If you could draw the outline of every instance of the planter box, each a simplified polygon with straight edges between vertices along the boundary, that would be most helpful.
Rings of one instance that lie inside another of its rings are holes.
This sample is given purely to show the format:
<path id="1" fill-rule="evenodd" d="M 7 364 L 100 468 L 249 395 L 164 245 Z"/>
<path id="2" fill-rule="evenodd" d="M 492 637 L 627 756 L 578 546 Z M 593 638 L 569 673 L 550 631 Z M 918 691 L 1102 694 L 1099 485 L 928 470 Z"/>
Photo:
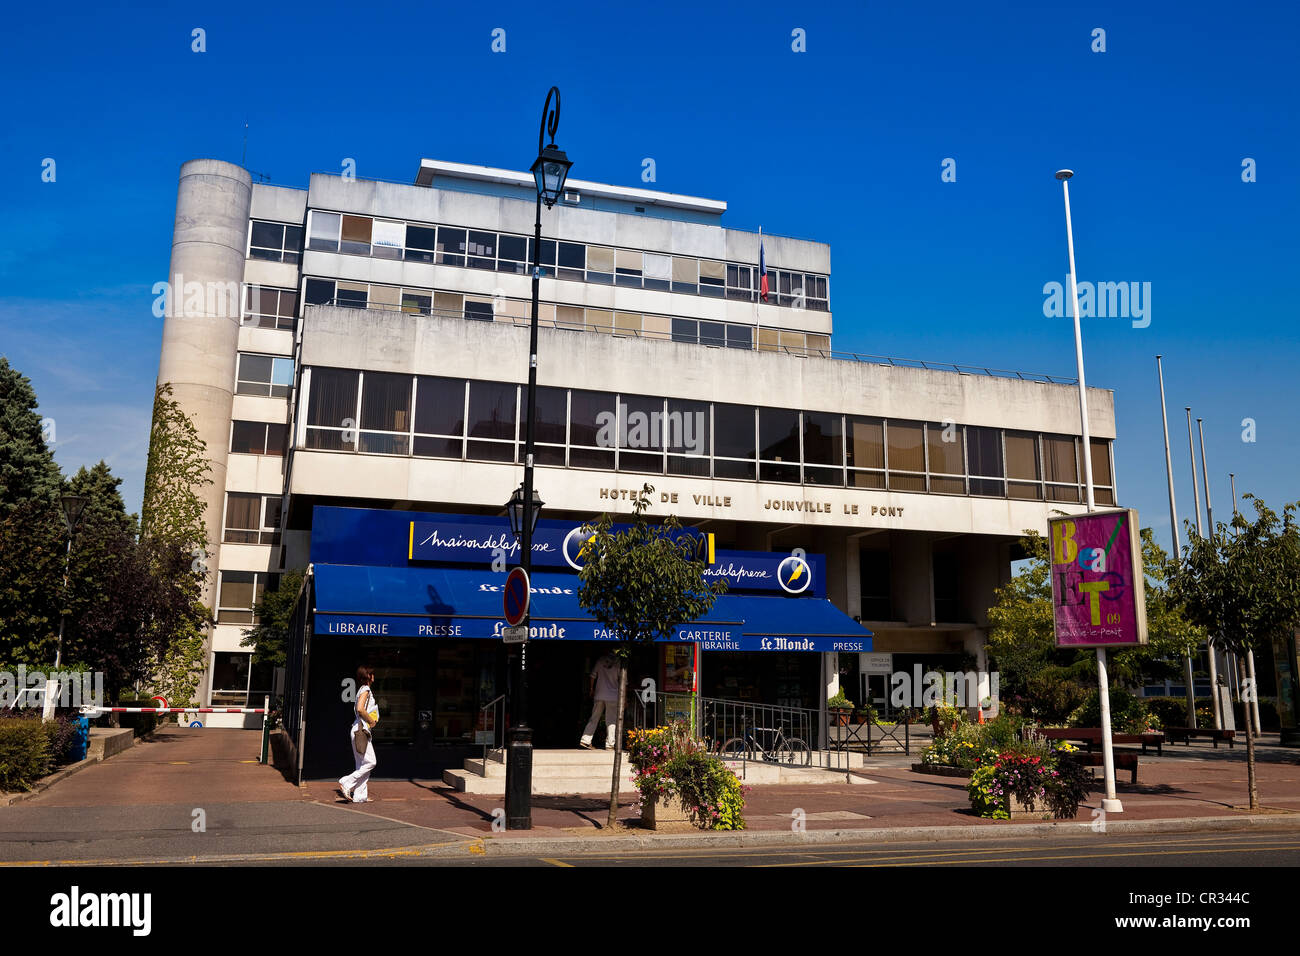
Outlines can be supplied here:
<path id="1" fill-rule="evenodd" d="M 651 829 L 657 829 L 660 824 L 692 823 L 688 812 L 684 807 L 680 799 L 676 796 L 669 796 L 661 800 L 657 798 L 645 802 L 642 808 L 641 819 L 644 826 Z"/>
<path id="2" fill-rule="evenodd" d="M 920 763 L 915 763 L 910 766 L 913 772 L 949 777 L 956 777 L 969 779 L 973 771 L 960 768 L 942 765 L 935 765 Z"/>
<path id="3" fill-rule="evenodd" d="M 1029 810 L 1013 796 L 1009 796 L 1009 811 L 1011 820 L 1052 820 L 1052 813 L 1042 801 L 1036 802 L 1034 810 Z"/>

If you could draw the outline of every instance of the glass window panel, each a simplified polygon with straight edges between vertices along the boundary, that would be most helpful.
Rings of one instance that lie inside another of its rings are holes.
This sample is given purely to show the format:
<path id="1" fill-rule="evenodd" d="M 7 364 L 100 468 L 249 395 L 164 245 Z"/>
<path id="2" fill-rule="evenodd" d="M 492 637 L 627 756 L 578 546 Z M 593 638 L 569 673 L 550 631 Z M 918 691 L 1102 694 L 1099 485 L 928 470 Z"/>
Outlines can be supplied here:
<path id="1" fill-rule="evenodd" d="M 1038 438 L 1037 434 L 1008 432 L 1005 436 L 1005 444 L 1007 477 L 1021 479 L 1038 480 L 1042 478 L 1038 465 Z"/>
<path id="2" fill-rule="evenodd" d="M 361 428 L 402 432 L 408 431 L 410 427 L 410 407 L 412 378 L 408 375 L 388 373 L 366 372 L 362 385 Z"/>
<path id="3" fill-rule="evenodd" d="M 693 284 L 697 282 L 699 274 L 699 260 L 689 257 L 673 256 L 672 261 L 672 277 L 673 281 Z"/>
<path id="4" fill-rule="evenodd" d="M 662 474 L 664 469 L 663 457 L 659 454 L 644 453 L 621 451 L 618 457 L 618 470 L 657 474 Z"/>
<path id="5" fill-rule="evenodd" d="M 1065 436 L 1044 435 L 1042 439 L 1045 477 L 1050 481 L 1077 484 L 1078 480 L 1076 452 L 1076 442 L 1073 437 Z M 1077 496 L 1068 500 L 1077 500 Z"/>
<path id="6" fill-rule="evenodd" d="M 297 292 L 292 290 L 280 290 L 278 315 L 290 319 L 296 317 L 297 309 Z"/>
<path id="7" fill-rule="evenodd" d="M 219 605 L 223 608 L 237 608 L 252 609 L 258 596 L 256 585 L 257 576 L 254 572 L 242 571 L 221 571 L 221 592 Z"/>
<path id="8" fill-rule="evenodd" d="M 759 350 L 776 351 L 779 344 L 779 334 L 778 330 L 767 328 L 761 328 L 759 331 Z"/>
<path id="9" fill-rule="evenodd" d="M 265 445 L 266 433 L 266 423 L 256 422 L 233 421 L 230 453 L 263 454 Z"/>
<path id="10" fill-rule="evenodd" d="M 556 306 L 556 323 L 558 327 L 566 329 L 583 329 L 585 326 L 584 309 L 580 307 L 564 306 Z"/>
<path id="11" fill-rule="evenodd" d="M 713 464 L 714 468 L 714 477 L 744 480 L 755 480 L 757 473 L 756 464 L 752 461 L 734 461 L 722 459 L 715 459 Z"/>
<path id="12" fill-rule="evenodd" d="M 587 246 L 587 270 L 609 273 L 614 273 L 615 250 L 610 247 L 594 246 Z"/>
<path id="13" fill-rule="evenodd" d="M 1094 487 L 1094 499 L 1097 504 L 1101 505 L 1114 506 L 1114 502 L 1113 489 L 1106 487 Z"/>
<path id="14" fill-rule="evenodd" d="M 699 322 L 700 337 L 700 345 L 721 347 L 725 345 L 726 326 L 722 323 L 703 321 Z"/>
<path id="15" fill-rule="evenodd" d="M 493 321 L 495 317 L 491 300 L 474 299 L 467 296 L 464 303 L 464 317 L 469 320 L 484 321 Z"/>
<path id="16" fill-rule="evenodd" d="M 698 343 L 698 324 L 695 320 L 674 318 L 672 322 L 672 340 L 678 342 Z"/>
<path id="17" fill-rule="evenodd" d="M 598 433 L 602 425 L 609 421 L 615 421 L 615 396 L 611 394 L 576 389 L 571 391 L 570 432 L 569 443 L 573 445 L 598 446 Z"/>
<path id="18" fill-rule="evenodd" d="M 535 441 L 562 445 L 566 442 L 567 391 L 561 388 L 545 387 L 537 387 L 535 394 L 534 425 Z M 526 406 L 527 402 L 526 388 L 521 397 L 521 404 Z M 558 462 L 547 462 L 563 464 L 563 455 Z M 527 413 L 526 407 L 524 411 L 525 417 Z"/>
<path id="19" fill-rule="evenodd" d="M 829 352 L 829 336 L 810 333 L 806 333 L 806 348 L 810 350 L 817 350 L 823 352 Z"/>
<path id="20" fill-rule="evenodd" d="M 344 432 L 339 430 L 327 430 L 323 428 L 308 427 L 306 437 L 306 448 L 313 450 L 339 450 L 350 451 L 354 450 L 353 438 L 354 432 L 349 433 L 349 442 L 345 444 L 343 440 Z"/>
<path id="21" fill-rule="evenodd" d="M 264 507 L 263 528 L 278 528 L 280 524 L 282 501 L 281 497 L 274 495 L 265 496 Z"/>
<path id="22" fill-rule="evenodd" d="M 366 308 L 368 301 L 368 289 L 366 284 L 339 281 L 336 286 L 336 303 L 341 306 L 349 306 L 359 308 Z"/>
<path id="23" fill-rule="evenodd" d="M 278 251 L 282 249 L 283 243 L 284 228 L 282 224 L 258 221 L 252 222 L 250 245 L 253 246 L 269 248 Z"/>
<path id="24" fill-rule="evenodd" d="M 404 312 L 427 315 L 431 313 L 433 298 L 431 294 L 423 292 L 403 289 L 402 294 L 401 305 Z"/>
<path id="25" fill-rule="evenodd" d="M 836 486 L 844 486 L 844 474 L 842 469 L 809 466 L 805 465 L 804 470 L 804 483 L 809 484 Z"/>
<path id="26" fill-rule="evenodd" d="M 968 470 L 970 475 L 988 478 L 1003 478 L 1002 442 L 1000 429 L 970 426 L 966 431 Z"/>
<path id="27" fill-rule="evenodd" d="M 804 462 L 813 464 L 840 465 L 843 460 L 843 420 L 840 414 L 821 412 L 804 412 Z"/>
<path id="28" fill-rule="evenodd" d="M 464 296 L 458 293 L 435 292 L 434 297 L 434 310 L 441 315 L 448 316 L 454 315 L 458 317 L 463 316 L 464 306 Z"/>
<path id="29" fill-rule="evenodd" d="M 435 255 L 437 230 L 433 227 L 407 225 L 405 239 L 406 245 L 405 258 L 410 261 L 433 263 Z"/>
<path id="30" fill-rule="evenodd" d="M 753 348 L 753 328 L 746 326 L 731 324 L 726 327 L 726 343 L 727 347 L 750 350 Z"/>
<path id="31" fill-rule="evenodd" d="M 618 431 L 612 436 L 609 428 L 605 429 L 601 437 L 617 437 L 620 448 L 648 450 L 660 450 L 663 446 L 664 414 L 663 399 L 645 396 L 621 395 L 620 399 Z M 601 441 L 601 445 L 607 447 L 609 442 Z"/>
<path id="32" fill-rule="evenodd" d="M 228 492 L 226 496 L 225 541 L 235 543 L 257 543 L 258 536 L 255 532 L 251 537 L 231 533 L 241 531 L 256 531 L 261 528 L 262 506 L 262 496 L 258 494 L 249 494 Z"/>
<path id="33" fill-rule="evenodd" d="M 879 489 L 885 489 L 885 476 L 883 472 L 850 471 L 848 480 L 851 487 Z"/>
<path id="34" fill-rule="evenodd" d="M 920 423 L 910 422 L 897 422 L 890 420 L 886 429 L 888 444 L 888 459 L 890 471 L 901 471 L 924 472 L 923 430 Z"/>
<path id="35" fill-rule="evenodd" d="M 674 475 L 705 477 L 710 477 L 710 460 L 706 457 L 687 457 L 670 455 L 668 458 L 667 473 Z"/>
<path id="36" fill-rule="evenodd" d="M 500 259 L 527 262 L 528 242 L 525 237 L 502 234 L 498 239 L 498 254 Z"/>
<path id="37" fill-rule="evenodd" d="M 759 418 L 760 456 L 763 460 L 799 463 L 799 414 L 796 410 L 783 409 L 759 408 Z"/>
<path id="38" fill-rule="evenodd" d="M 238 380 L 245 382 L 253 382 L 270 383 L 272 374 L 273 358 L 269 356 L 244 353 L 239 353 Z"/>
<path id="39" fill-rule="evenodd" d="M 415 431 L 419 433 L 456 436 L 463 434 L 465 390 L 465 382 L 460 379 L 426 376 L 418 376 L 416 387 Z M 455 457 L 461 456 L 458 450 Z"/>
<path id="40" fill-rule="evenodd" d="M 619 249 L 616 253 L 616 272 L 621 275 L 638 277 L 642 276 L 642 255 L 641 251 Z"/>
<path id="41" fill-rule="evenodd" d="M 493 382 L 471 381 L 469 404 L 469 437 L 515 440 L 516 401 L 517 385 Z M 513 460 L 513 451 L 507 447 L 502 453 L 507 457 L 492 460 Z M 476 455 L 471 446 L 470 457 L 481 457 Z"/>
<path id="42" fill-rule="evenodd" d="M 377 306 L 391 310 L 396 310 L 401 301 L 402 291 L 399 287 L 390 286 L 372 285 L 370 289 L 370 302 L 372 307 Z"/>
<path id="43" fill-rule="evenodd" d="M 965 494 L 965 480 L 962 478 L 932 476 L 930 480 L 930 489 L 933 493 L 956 494 Z"/>
<path id="44" fill-rule="evenodd" d="M 1047 496 L 1049 500 L 1057 501 L 1080 502 L 1080 491 L 1077 485 L 1057 485 L 1049 484 L 1047 487 Z"/>
<path id="45" fill-rule="evenodd" d="M 890 490 L 925 492 L 925 477 L 921 475 L 905 475 L 890 471 L 888 477 L 888 486 Z"/>
<path id="46" fill-rule="evenodd" d="M 282 457 L 284 453 L 287 434 L 287 425 L 283 423 L 268 423 L 267 429 L 266 455 Z"/>
<path id="47" fill-rule="evenodd" d="M 613 312 L 606 310 L 589 309 L 586 310 L 586 328 L 602 332 L 611 332 L 613 325 Z"/>
<path id="48" fill-rule="evenodd" d="M 543 267 L 555 265 L 556 255 L 556 240 L 542 239 L 541 246 L 540 265 Z M 532 264 L 533 258 L 534 240 L 530 238 L 528 241 L 528 262 Z"/>
<path id="49" fill-rule="evenodd" d="M 615 329 L 618 333 L 635 334 L 640 332 L 642 323 L 642 317 L 640 313 L 618 312 L 615 315 Z"/>
<path id="50" fill-rule="evenodd" d="M 306 304 L 323 304 L 332 303 L 335 297 L 335 282 L 331 280 L 315 279 L 310 278 L 306 280 L 305 297 Z"/>
<path id="51" fill-rule="evenodd" d="M 345 428 L 345 418 L 355 423 L 357 408 L 358 371 L 324 368 L 313 368 L 311 375 L 311 386 L 308 407 L 307 424 Z"/>
<path id="52" fill-rule="evenodd" d="M 569 452 L 569 467 L 589 468 L 607 470 L 614 468 L 614 454 L 613 450 L 592 449 L 576 447 L 570 447 Z"/>
<path id="53" fill-rule="evenodd" d="M 929 469 L 932 474 L 964 474 L 963 447 L 963 426 L 955 424 L 930 422 L 927 428 L 927 441 L 929 452 Z M 891 457 L 891 469 L 895 465 Z"/>
<path id="54" fill-rule="evenodd" d="M 759 468 L 759 480 L 770 482 L 793 483 L 800 483 L 800 470 L 798 464 L 775 464 L 767 462 L 761 462 Z"/>
<path id="55" fill-rule="evenodd" d="M 755 436 L 755 407 L 717 403 L 714 407 L 714 454 L 721 457 L 752 459 L 756 457 Z"/>
<path id="56" fill-rule="evenodd" d="M 1010 497 L 1019 499 L 1036 500 L 1041 500 L 1043 496 L 1043 489 L 1041 484 L 1024 482 L 1018 482 L 1012 481 L 1008 483 L 1009 488 L 1008 492 Z"/>
<path id="57" fill-rule="evenodd" d="M 495 252 L 497 235 L 493 232 L 479 231 L 468 231 L 467 252 L 469 257 L 467 263 L 470 267 L 490 269 L 495 268 Z"/>
<path id="58" fill-rule="evenodd" d="M 706 279 L 715 280 L 715 284 L 721 285 L 726 275 L 726 264 L 720 261 L 704 260 L 699 260 L 699 276 L 702 281 Z"/>
<path id="59" fill-rule="evenodd" d="M 275 396 L 285 396 L 289 394 L 293 380 L 293 359 L 277 357 L 273 359 L 273 364 L 271 382 L 271 394 Z"/>
<path id="60" fill-rule="evenodd" d="M 337 214 L 317 212 L 313 211 L 311 215 L 311 226 L 309 248 L 314 250 L 333 251 L 338 251 L 338 242 L 341 216 Z"/>
<path id="61" fill-rule="evenodd" d="M 368 217 L 344 215 L 342 219 L 342 229 L 340 251 L 346 253 L 368 255 L 370 251 L 372 228 L 372 220 Z"/>
<path id="62" fill-rule="evenodd" d="M 780 333 L 780 344 L 783 349 L 794 351 L 802 351 L 805 347 L 805 335 L 801 332 L 795 332 L 782 330 Z"/>
<path id="63" fill-rule="evenodd" d="M 455 438 L 425 437 L 415 436 L 413 446 L 414 456 L 461 459 L 463 443 L 461 439 Z"/>
<path id="64" fill-rule="evenodd" d="M 667 445 L 669 452 L 706 456 L 710 454 L 710 403 L 669 398 L 665 426 Z M 707 475 L 707 466 L 703 473 Z"/>
<path id="65" fill-rule="evenodd" d="M 402 455 L 408 454 L 408 435 L 395 435 L 373 432 L 361 432 L 359 438 L 359 449 L 362 453 L 375 454 Z"/>
<path id="66" fill-rule="evenodd" d="M 466 248 L 466 230 L 446 227 L 439 227 L 438 231 L 437 262 L 442 264 L 465 265 L 464 255 Z"/>
<path id="67" fill-rule="evenodd" d="M 1110 441 L 1095 439 L 1090 439 L 1091 455 L 1091 462 L 1094 486 L 1107 486 L 1112 485 L 1109 449 Z M 1096 497 L 1096 487 L 1094 487 L 1094 497 Z"/>
<path id="68" fill-rule="evenodd" d="M 669 288 L 672 274 L 672 257 L 653 253 L 645 252 L 643 256 L 643 283 L 646 289 L 665 290 Z"/>
<path id="69" fill-rule="evenodd" d="M 380 220 L 374 220 L 372 232 L 373 255 L 384 258 L 398 259 L 402 257 L 405 240 L 406 224 L 400 221 Z"/>
<path id="70" fill-rule="evenodd" d="M 467 458 L 473 460 L 503 462 L 515 462 L 515 445 L 512 443 L 488 441 L 471 441 L 467 443 Z"/>
<path id="71" fill-rule="evenodd" d="M 969 480 L 969 493 L 974 495 L 1002 497 L 1006 495 L 1006 483 L 1000 479 L 972 477 Z"/>
<path id="72" fill-rule="evenodd" d="M 557 265 L 562 268 L 581 270 L 586 268 L 586 245 L 578 243 L 560 242 L 558 246 L 558 260 Z"/>

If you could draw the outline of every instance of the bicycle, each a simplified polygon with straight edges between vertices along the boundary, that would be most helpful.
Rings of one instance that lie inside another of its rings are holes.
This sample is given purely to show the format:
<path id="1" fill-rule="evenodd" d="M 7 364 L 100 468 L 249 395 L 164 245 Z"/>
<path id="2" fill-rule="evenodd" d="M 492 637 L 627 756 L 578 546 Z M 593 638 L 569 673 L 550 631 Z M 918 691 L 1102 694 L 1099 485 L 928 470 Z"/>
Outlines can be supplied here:
<path id="1" fill-rule="evenodd" d="M 746 730 L 744 737 L 733 737 L 723 743 L 718 752 L 725 759 L 756 758 L 756 754 L 765 761 L 799 766 L 810 766 L 812 757 L 812 751 L 802 739 L 785 736 L 784 728 L 754 727 Z M 764 747 L 751 731 L 774 734 L 770 747 Z"/>

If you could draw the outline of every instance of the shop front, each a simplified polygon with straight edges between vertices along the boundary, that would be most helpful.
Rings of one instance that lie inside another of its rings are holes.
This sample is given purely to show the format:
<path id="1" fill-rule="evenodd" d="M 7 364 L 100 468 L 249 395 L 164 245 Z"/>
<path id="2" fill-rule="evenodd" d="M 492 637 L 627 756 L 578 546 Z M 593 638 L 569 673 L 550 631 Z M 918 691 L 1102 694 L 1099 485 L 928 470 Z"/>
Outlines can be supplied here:
<path id="1" fill-rule="evenodd" d="M 503 643 L 502 592 L 507 569 L 518 564 L 518 549 L 504 518 L 316 506 L 313 513 L 310 584 L 303 591 L 303 637 L 289 661 L 303 719 L 295 727 L 303 777 L 337 776 L 350 760 L 347 744 L 352 676 L 362 662 L 374 666 L 381 717 L 376 732 L 378 775 L 429 778 L 478 754 L 509 725 L 517 646 Z M 729 589 L 706 615 L 653 646 L 634 647 L 628 663 L 627 724 L 689 716 L 695 695 L 816 708 L 822 689 L 820 663 L 824 654 L 870 651 L 870 634 L 825 599 L 825 562 L 820 556 L 715 550 L 707 573 L 727 579 Z M 531 723 L 538 748 L 575 748 L 591 708 L 588 674 L 617 638 L 579 606 L 580 523 L 543 519 L 536 534 L 527 656 Z"/>

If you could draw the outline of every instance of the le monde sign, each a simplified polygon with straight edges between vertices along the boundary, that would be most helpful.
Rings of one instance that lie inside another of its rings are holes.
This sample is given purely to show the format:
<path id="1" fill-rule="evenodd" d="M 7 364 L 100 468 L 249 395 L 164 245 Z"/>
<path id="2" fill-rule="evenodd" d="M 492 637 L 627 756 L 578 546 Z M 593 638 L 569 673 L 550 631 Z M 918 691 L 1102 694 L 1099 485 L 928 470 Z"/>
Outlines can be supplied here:
<path id="1" fill-rule="evenodd" d="M 1058 647 L 1094 648 L 1135 646 L 1147 643 L 1144 577 L 1137 512 L 1133 508 L 1049 518 L 1049 535 L 1055 642 Z"/>

